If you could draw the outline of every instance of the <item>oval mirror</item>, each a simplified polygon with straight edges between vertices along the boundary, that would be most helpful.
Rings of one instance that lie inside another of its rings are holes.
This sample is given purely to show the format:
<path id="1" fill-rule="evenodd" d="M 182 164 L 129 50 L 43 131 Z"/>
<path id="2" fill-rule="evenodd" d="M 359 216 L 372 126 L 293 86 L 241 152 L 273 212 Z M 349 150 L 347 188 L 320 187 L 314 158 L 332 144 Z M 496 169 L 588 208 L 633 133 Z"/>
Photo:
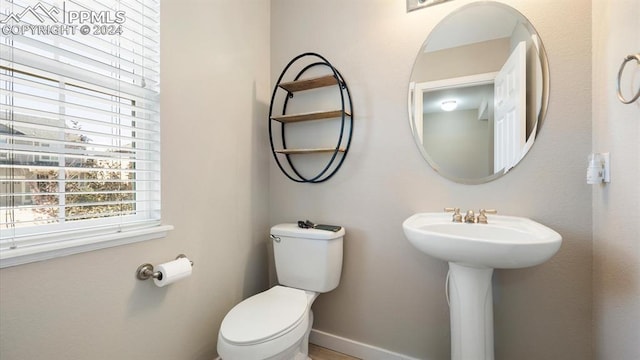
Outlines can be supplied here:
<path id="1" fill-rule="evenodd" d="M 466 5 L 448 15 L 432 31 L 421 48 L 414 63 L 409 86 L 409 116 L 414 138 L 423 156 L 434 169 L 443 176 L 459 183 L 478 184 L 493 180 L 505 174 L 520 162 L 532 146 L 544 119 L 548 98 L 548 63 L 542 42 L 531 23 L 515 9 L 503 4 L 491 2 L 481 2 Z"/>

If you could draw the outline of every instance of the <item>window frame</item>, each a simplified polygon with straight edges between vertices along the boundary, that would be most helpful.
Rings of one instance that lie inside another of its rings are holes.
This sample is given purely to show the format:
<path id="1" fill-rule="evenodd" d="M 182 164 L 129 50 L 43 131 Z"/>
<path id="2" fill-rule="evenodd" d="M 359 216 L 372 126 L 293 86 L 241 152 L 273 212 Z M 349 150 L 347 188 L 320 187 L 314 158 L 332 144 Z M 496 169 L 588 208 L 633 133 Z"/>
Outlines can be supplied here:
<path id="1" fill-rule="evenodd" d="M 134 214 L 99 217 L 77 221 L 64 221 L 66 216 L 58 217 L 58 221 L 62 219 L 61 223 L 40 225 L 21 228 L 15 227 L 8 229 L 13 234 L 4 238 L 5 244 L 13 240 L 20 247 L 4 246 L 0 251 L 0 268 L 12 266 L 74 254 L 165 237 L 173 227 L 161 224 L 160 207 L 160 197 L 161 189 L 152 184 L 154 180 L 136 176 L 133 181 L 136 196 L 133 200 L 139 207 L 142 202 L 139 198 L 154 198 L 154 206 L 148 209 L 135 208 Z M 152 163 L 152 167 L 157 174 L 157 182 L 161 180 L 159 147 L 160 143 L 159 96 L 155 104 L 156 118 L 153 122 L 152 131 L 157 131 L 157 141 L 144 138 L 143 142 L 154 141 L 158 148 L 156 156 L 150 155 L 142 160 Z M 66 86 L 81 88 L 87 83 L 86 76 L 81 76 L 79 81 L 75 82 L 65 74 L 64 79 L 56 80 L 49 78 L 56 86 L 58 97 L 64 96 Z M 64 159 L 65 155 L 64 151 L 38 154 L 36 149 L 28 155 L 38 159 L 59 157 L 57 171 L 69 171 Z M 34 72 L 24 70 L 19 66 L 9 70 L 20 72 L 32 77 L 42 77 L 41 72 L 50 72 L 51 69 L 34 67 Z M 16 140 L 39 141 L 37 137 L 20 139 L 15 133 L 10 133 L 5 144 L 8 149 Z M 123 221 L 124 217 L 128 220 L 139 218 L 142 211 L 157 212 L 157 217 L 149 215 L 142 217 L 142 227 L 133 221 Z M 98 78 L 87 91 L 95 92 L 103 85 Z M 14 192 L 7 194 L 12 198 L 16 196 L 33 196 L 22 192 Z M 116 95 L 110 90 L 108 96 L 128 99 L 126 92 L 121 95 Z M 64 197 L 72 193 L 63 188 L 57 194 Z M 8 155 L 2 159 L 12 158 L 11 148 L 1 153 Z M 133 146 L 134 151 L 151 151 L 145 146 L 140 148 Z M 135 94 L 130 100 L 132 109 L 136 108 Z M 123 115 L 118 110 L 109 115 L 117 117 Z M 17 208 L 8 201 L 5 204 L 8 209 Z M 66 118 L 64 110 L 65 106 L 61 105 L 60 115 Z M 5 119 L 10 125 L 13 120 L 13 112 L 10 119 Z M 66 125 L 57 128 L 68 128 L 67 120 L 62 120 Z M 9 171 L 13 173 L 14 165 L 10 163 Z M 136 156 L 133 161 L 137 164 L 141 160 Z M 13 90 L 9 90 L 8 98 L 12 98 Z M 13 49 L 13 45 L 8 45 L 3 41 L 4 46 Z M 145 125 L 139 131 L 148 131 Z M 104 158 L 105 161 L 114 161 L 113 158 Z M 148 117 L 140 119 L 144 122 L 149 121 Z M 93 158 L 88 154 L 80 154 L 89 158 Z M 5 75 L 11 80 L 14 75 Z M 55 144 L 46 144 L 55 149 Z M 135 109 L 131 116 L 135 119 Z M 137 167 L 133 171 L 139 175 Z M 64 211 L 64 201 L 60 208 Z M 63 53 L 68 50 L 59 48 Z M 157 65 L 160 62 L 158 52 Z M 159 42 L 159 26 L 158 28 L 158 44 Z M 93 159 L 101 159 L 95 155 Z M 9 180 L 15 180 L 10 175 Z M 68 104 L 62 100 L 61 104 Z M 146 0 L 137 0 L 142 3 Z M 32 232 L 35 227 L 38 231 Z M 63 143 L 68 142 L 62 138 Z M 68 71 L 68 67 L 63 71 Z"/>

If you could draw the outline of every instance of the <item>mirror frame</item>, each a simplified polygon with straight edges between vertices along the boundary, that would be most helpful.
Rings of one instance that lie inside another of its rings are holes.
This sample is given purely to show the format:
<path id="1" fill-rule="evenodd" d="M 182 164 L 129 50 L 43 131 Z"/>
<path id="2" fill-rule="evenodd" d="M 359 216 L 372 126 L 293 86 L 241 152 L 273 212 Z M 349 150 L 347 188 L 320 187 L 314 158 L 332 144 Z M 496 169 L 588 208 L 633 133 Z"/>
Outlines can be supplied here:
<path id="1" fill-rule="evenodd" d="M 484 6 L 492 6 L 501 8 L 509 12 L 513 13 L 514 16 L 519 17 L 526 30 L 532 35 L 536 35 L 538 41 L 536 45 L 537 55 L 540 62 L 541 82 L 540 109 L 539 107 L 536 121 L 534 122 L 530 136 L 534 136 L 534 143 L 539 133 L 546 118 L 550 93 L 550 79 L 548 57 L 542 39 L 530 20 L 519 11 L 511 6 L 502 3 L 491 1 L 483 1 L 466 4 L 454 10 L 441 19 L 429 33 L 419 49 L 413 64 L 408 87 L 408 107 L 409 121 L 414 141 L 421 154 L 431 167 L 439 174 L 445 178 L 458 183 L 472 185 L 483 184 L 497 179 L 503 176 L 517 166 L 526 156 L 533 146 L 533 142 L 515 165 L 505 171 L 504 169 L 487 176 L 479 178 L 460 178 L 446 173 L 442 170 L 441 166 L 436 163 L 427 152 L 421 142 L 416 125 L 413 114 L 415 101 L 414 96 L 414 84 L 411 80 L 413 76 L 416 64 L 421 54 L 441 25 L 447 19 L 460 13 L 471 7 Z"/>

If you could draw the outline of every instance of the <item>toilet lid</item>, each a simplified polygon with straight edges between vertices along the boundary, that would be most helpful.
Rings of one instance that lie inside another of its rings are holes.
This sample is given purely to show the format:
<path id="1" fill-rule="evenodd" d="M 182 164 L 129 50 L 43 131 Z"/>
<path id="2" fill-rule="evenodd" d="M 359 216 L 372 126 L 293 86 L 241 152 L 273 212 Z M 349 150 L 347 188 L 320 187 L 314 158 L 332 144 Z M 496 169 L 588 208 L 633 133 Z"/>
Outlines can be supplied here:
<path id="1" fill-rule="evenodd" d="M 221 325 L 220 334 L 229 342 L 244 345 L 261 342 L 292 329 L 301 322 L 307 309 L 308 302 L 306 293 L 302 290 L 278 286 L 274 286 L 273 288 L 253 296 L 236 305 L 225 317 Z"/>

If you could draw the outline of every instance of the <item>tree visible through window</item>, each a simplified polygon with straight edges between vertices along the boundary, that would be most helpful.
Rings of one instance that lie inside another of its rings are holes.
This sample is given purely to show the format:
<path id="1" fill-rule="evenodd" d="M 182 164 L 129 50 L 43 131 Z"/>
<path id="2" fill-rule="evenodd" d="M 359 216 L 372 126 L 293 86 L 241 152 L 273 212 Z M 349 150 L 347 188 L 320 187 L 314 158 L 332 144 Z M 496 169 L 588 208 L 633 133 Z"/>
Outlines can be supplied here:
<path id="1" fill-rule="evenodd" d="M 4 224 L 13 223 L 17 226 L 33 226 L 37 224 L 115 216 L 135 213 L 135 150 L 133 146 L 135 122 L 130 120 L 131 129 L 126 133 L 130 144 L 123 147 L 119 138 L 107 138 L 96 141 L 84 132 L 81 120 L 69 120 L 30 116 L 13 113 L 1 113 L 0 119 L 10 121 L 12 126 L 3 125 L 0 129 L 0 134 L 12 134 L 13 151 L 0 158 L 0 179 L 5 185 L 4 194 L 13 193 L 12 206 L 18 210 L 10 211 L 8 205 L 0 208 Z M 16 108 L 46 111 L 46 106 L 24 102 L 19 98 L 4 99 L 3 103 L 11 103 Z M 73 113 L 72 96 L 58 105 L 61 113 Z M 86 90 L 75 89 L 81 93 L 105 99 L 105 94 L 92 94 Z M 60 150 L 59 139 L 64 139 L 65 152 Z M 112 117 L 117 124 L 123 121 L 118 116 Z M 38 93 L 38 89 L 28 89 L 33 96 Z M 73 89 L 72 85 L 61 84 L 57 86 Z M 105 112 L 111 112 L 110 106 L 102 106 Z M 5 75 L 10 69 L 0 69 Z M 20 77 L 27 78 L 30 76 L 21 73 Z M 22 121 L 15 121 L 16 117 L 23 117 Z M 132 100 L 121 100 L 132 105 Z M 97 133 L 97 128 L 87 132 Z M 98 152 L 105 151 L 106 155 Z"/>

